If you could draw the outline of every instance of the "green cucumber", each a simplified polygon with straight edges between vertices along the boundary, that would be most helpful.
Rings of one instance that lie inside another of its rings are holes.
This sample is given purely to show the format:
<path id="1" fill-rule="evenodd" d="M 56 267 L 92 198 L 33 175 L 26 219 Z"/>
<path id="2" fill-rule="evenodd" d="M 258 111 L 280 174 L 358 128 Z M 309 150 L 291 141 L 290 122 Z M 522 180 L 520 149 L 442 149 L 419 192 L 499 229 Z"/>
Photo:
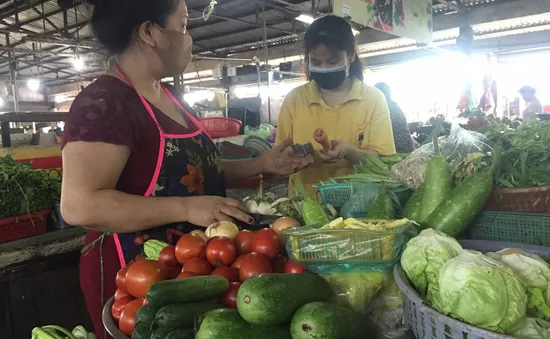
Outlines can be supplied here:
<path id="1" fill-rule="evenodd" d="M 168 331 L 162 328 L 159 328 L 153 331 L 152 332 L 150 339 L 165 339 L 168 334 L 172 332 L 170 331 Z"/>
<path id="2" fill-rule="evenodd" d="M 148 259 L 157 260 L 158 260 L 160 253 L 165 247 L 169 246 L 169 244 L 163 241 L 158 240 L 154 239 L 150 239 L 145 242 L 143 246 L 144 247 L 144 251 Z"/>
<path id="3" fill-rule="evenodd" d="M 193 329 L 189 328 L 181 328 L 183 329 L 178 329 L 171 332 L 163 339 L 193 339 L 195 338 L 195 334 Z"/>
<path id="4" fill-rule="evenodd" d="M 149 328 L 144 324 L 146 323 L 141 323 L 140 325 L 136 325 L 133 332 L 131 336 L 131 339 L 149 339 L 151 336 L 151 332 Z"/>
<path id="5" fill-rule="evenodd" d="M 155 316 L 159 308 L 149 303 L 139 309 L 136 314 L 136 322 L 135 329 L 132 335 L 133 339 L 135 333 L 136 338 L 149 338 L 151 335 L 152 329 L 151 331 L 151 326 L 154 320 L 155 320 Z"/>
<path id="6" fill-rule="evenodd" d="M 227 291 L 229 287 L 229 283 L 225 278 L 218 276 L 201 276 L 197 277 L 192 277 L 184 279 L 168 280 L 159 282 L 151 286 L 147 294 L 147 298 L 150 304 L 160 307 L 171 304 L 202 301 L 218 297 Z"/>
<path id="7" fill-rule="evenodd" d="M 422 222 L 447 198 L 453 187 L 453 180 L 451 167 L 443 155 L 441 155 L 437 139 L 433 138 L 435 156 L 428 163 L 425 174 L 424 192 L 417 222 Z"/>
<path id="8" fill-rule="evenodd" d="M 378 219 L 384 219 L 391 220 L 395 219 L 395 210 L 392 199 L 387 195 L 386 187 L 383 183 L 380 190 L 380 193 L 376 196 L 368 210 L 367 214 L 367 218 Z"/>
<path id="9" fill-rule="evenodd" d="M 151 329 L 155 330 L 158 328 L 162 328 L 165 330 L 172 331 L 181 328 L 191 328 L 195 325 L 197 318 L 201 317 L 206 313 L 211 310 L 224 308 L 224 306 L 219 304 L 217 299 L 212 299 L 210 300 L 192 303 L 174 304 L 163 306 L 156 314 L 154 322 L 152 324 Z"/>
<path id="10" fill-rule="evenodd" d="M 422 202 L 424 191 L 424 185 L 421 185 L 411 196 L 407 202 L 403 211 L 403 217 L 413 221 L 417 221 L 419 217 L 420 213 L 420 209 Z"/>
<path id="11" fill-rule="evenodd" d="M 325 301 L 332 297 L 332 291 L 326 280 L 316 274 L 310 273 L 304 273 L 302 274 L 263 274 L 250 278 L 243 283 L 239 289 L 237 296 L 237 307 L 240 314 L 247 322 L 256 325 L 269 326 L 288 323 L 296 311 L 305 304 L 314 301 Z"/>
<path id="12" fill-rule="evenodd" d="M 343 307 L 331 303 L 323 302 L 312 302 L 301 307 L 295 314 L 292 319 L 290 327 L 291 335 L 293 339 L 349 339 L 376 338 L 376 329 L 366 320 L 366 316 L 360 314 Z"/>
<path id="13" fill-rule="evenodd" d="M 207 312 L 194 339 L 284 339 L 291 339 L 289 328 L 288 324 L 273 326 L 258 326 L 247 323 L 239 314 L 236 310 L 230 309 L 223 309 Z"/>

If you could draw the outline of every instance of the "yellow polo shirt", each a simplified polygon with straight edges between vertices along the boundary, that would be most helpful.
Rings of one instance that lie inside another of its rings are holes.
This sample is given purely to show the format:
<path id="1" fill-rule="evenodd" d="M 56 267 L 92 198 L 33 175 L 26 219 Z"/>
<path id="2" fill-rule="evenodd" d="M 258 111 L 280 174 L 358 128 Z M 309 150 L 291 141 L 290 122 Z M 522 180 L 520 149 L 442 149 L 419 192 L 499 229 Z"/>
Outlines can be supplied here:
<path id="1" fill-rule="evenodd" d="M 389 111 L 384 95 L 374 87 L 368 86 L 362 81 L 354 77 L 352 87 L 347 97 L 343 103 L 335 107 L 329 107 L 322 98 L 316 83 L 312 81 L 291 91 L 284 100 L 278 119 L 276 144 L 291 138 L 295 144 L 311 142 L 316 150 L 321 150 L 321 146 L 313 140 L 313 131 L 318 127 L 324 128 L 331 140 L 340 140 L 364 150 L 373 150 L 382 155 L 395 154 L 395 148 Z M 306 189 L 311 198 L 315 198 L 318 192 L 311 186 L 321 181 L 325 181 L 332 177 L 346 175 L 354 172 L 352 165 L 344 160 L 331 164 L 326 164 L 316 157 L 315 163 L 302 171 L 291 176 L 289 184 L 289 194 L 294 195 L 293 180 L 299 179 Z"/>

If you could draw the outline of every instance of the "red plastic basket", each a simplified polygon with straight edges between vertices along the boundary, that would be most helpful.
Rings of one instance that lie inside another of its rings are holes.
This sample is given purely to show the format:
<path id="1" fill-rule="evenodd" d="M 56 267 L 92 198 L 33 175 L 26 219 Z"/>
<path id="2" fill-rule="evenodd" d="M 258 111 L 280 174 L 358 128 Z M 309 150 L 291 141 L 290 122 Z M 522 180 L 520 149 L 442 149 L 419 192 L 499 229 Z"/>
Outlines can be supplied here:
<path id="1" fill-rule="evenodd" d="M 51 211 L 47 210 L 43 210 L 43 211 L 21 216 L 0 220 L 0 243 L 8 242 L 27 237 L 46 233 L 47 223 L 47 217 Z"/>
<path id="2" fill-rule="evenodd" d="M 200 120 L 201 123 L 210 137 L 214 139 L 219 138 L 225 138 L 229 137 L 238 136 L 240 129 L 242 125 L 242 122 L 236 119 L 231 118 L 219 117 L 214 117 L 210 118 L 205 118 Z"/>

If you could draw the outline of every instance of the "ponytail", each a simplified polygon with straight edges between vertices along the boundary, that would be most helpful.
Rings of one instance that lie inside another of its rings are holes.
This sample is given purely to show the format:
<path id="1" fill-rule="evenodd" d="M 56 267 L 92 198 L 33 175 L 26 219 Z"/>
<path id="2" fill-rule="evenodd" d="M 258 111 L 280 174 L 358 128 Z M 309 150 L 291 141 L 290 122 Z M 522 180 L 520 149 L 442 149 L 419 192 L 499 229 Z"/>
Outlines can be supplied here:
<path id="1" fill-rule="evenodd" d="M 349 74 L 350 76 L 354 76 L 360 80 L 363 81 L 364 77 L 364 68 L 362 63 L 356 53 L 356 55 L 354 60 L 351 64 L 349 68 Z"/>

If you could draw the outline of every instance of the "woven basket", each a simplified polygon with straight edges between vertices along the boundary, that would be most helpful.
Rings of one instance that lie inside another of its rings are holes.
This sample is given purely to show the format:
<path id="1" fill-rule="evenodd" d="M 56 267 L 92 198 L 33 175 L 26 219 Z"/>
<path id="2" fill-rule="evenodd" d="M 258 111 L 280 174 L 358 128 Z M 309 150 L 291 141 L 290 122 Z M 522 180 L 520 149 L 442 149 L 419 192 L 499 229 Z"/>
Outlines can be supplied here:
<path id="1" fill-rule="evenodd" d="M 550 205 L 550 185 L 543 186 L 528 188 L 517 188 L 513 189 L 507 188 L 494 189 L 485 207 L 486 210 L 491 211 L 516 212 L 521 213 L 548 213 Z"/>

